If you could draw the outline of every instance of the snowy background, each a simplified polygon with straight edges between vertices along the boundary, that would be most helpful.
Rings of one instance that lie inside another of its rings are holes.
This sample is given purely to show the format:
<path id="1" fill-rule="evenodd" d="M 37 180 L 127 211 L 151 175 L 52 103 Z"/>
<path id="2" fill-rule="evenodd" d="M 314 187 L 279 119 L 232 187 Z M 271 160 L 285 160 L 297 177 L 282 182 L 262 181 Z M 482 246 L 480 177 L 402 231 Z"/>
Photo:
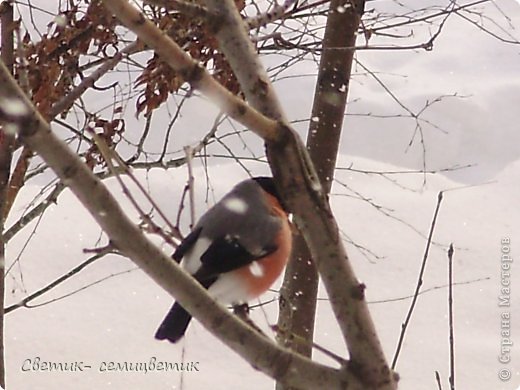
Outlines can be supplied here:
<path id="1" fill-rule="evenodd" d="M 517 260 L 520 250 L 520 135 L 517 116 L 520 99 L 520 46 L 500 42 L 460 19 L 451 18 L 432 52 L 403 53 L 358 52 L 360 62 L 385 73 L 394 93 L 415 111 L 440 95 L 457 94 L 461 98 L 447 98 L 432 106 L 425 115 L 441 129 L 425 126 L 426 169 L 440 169 L 473 164 L 469 168 L 426 176 L 414 173 L 386 176 L 338 170 L 331 201 L 345 238 L 363 248 L 346 244 L 359 278 L 368 286 L 367 298 L 387 356 L 391 359 L 416 281 L 439 190 L 445 192 L 426 269 L 422 294 L 419 299 L 397 367 L 401 377 L 400 388 L 407 390 L 437 389 L 435 371 L 440 372 L 443 388 L 448 388 L 447 262 L 446 247 L 454 243 L 456 376 L 458 389 L 480 389 L 517 390 L 520 385 L 520 320 L 515 316 L 520 304 L 520 267 Z M 273 389 L 272 381 L 240 360 L 233 352 L 209 335 L 198 323 L 192 324 L 184 341 L 176 346 L 154 340 L 153 334 L 173 300 L 126 259 L 110 255 L 94 263 L 72 279 L 33 303 L 44 303 L 107 277 L 104 281 L 58 301 L 35 308 L 16 310 L 6 316 L 7 387 L 11 389 L 228 389 L 232 388 Z M 6 305 L 13 304 L 73 268 L 88 257 L 81 250 L 96 247 L 102 232 L 71 194 L 65 192 L 43 218 L 27 246 L 34 225 L 29 226 L 9 243 L 8 265 L 19 257 L 9 278 Z M 408 147 L 415 124 L 404 118 L 386 119 L 368 118 L 364 112 L 396 113 L 395 103 L 369 78 L 359 74 L 353 82 L 338 167 L 384 172 L 422 169 L 424 156 L 419 141 Z M 512 361 L 508 366 L 498 363 L 500 343 L 500 244 L 503 237 L 510 238 L 514 262 L 512 268 Z M 195 167 L 198 215 L 246 174 L 227 160 L 217 160 L 209 166 L 211 190 L 206 203 L 206 177 L 202 167 Z M 166 171 L 155 169 L 140 177 L 164 211 L 174 218 L 186 175 L 185 169 Z M 276 84 L 290 119 L 308 118 L 315 79 L 310 77 L 293 81 L 287 79 Z M 99 368 L 108 362 L 147 362 L 153 357 L 162 362 L 198 362 L 199 372 L 167 373 L 100 372 Z M 318 344 L 344 356 L 345 351 L 327 301 L 321 300 L 315 337 Z M 198 103 L 188 107 L 183 120 L 189 128 L 178 142 L 195 142 L 207 131 L 210 115 L 204 116 Z M 93 367 L 83 372 L 22 372 L 25 360 L 38 358 L 48 362 L 82 362 Z M 520 7 L 512 0 L 485 9 L 496 18 L 509 18 L 508 31 L 519 39 Z M 21 215 L 40 187 L 28 184 L 18 200 L 7 227 Z M 275 302 L 253 311 L 253 319 L 265 329 L 277 319 Z M 248 166 L 254 174 L 268 173 L 266 164 L 252 163 Z M 503 383 L 497 377 L 501 368 L 511 369 L 512 379 Z M 110 183 L 115 195 L 131 210 L 115 183 Z M 302 71 L 316 72 L 313 63 L 302 63 Z M 252 149 L 261 150 L 260 141 L 252 137 Z M 334 364 L 317 352 L 317 360 Z M 305 122 L 297 126 L 304 136 Z M 373 205 L 360 198 L 369 198 Z"/>

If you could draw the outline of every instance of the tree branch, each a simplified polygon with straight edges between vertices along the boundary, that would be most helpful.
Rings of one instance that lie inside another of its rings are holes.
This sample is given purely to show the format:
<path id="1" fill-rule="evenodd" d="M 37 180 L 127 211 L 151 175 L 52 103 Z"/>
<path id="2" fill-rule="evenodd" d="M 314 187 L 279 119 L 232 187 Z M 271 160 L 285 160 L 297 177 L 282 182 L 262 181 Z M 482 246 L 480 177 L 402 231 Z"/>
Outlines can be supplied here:
<path id="1" fill-rule="evenodd" d="M 356 372 L 367 385 L 376 386 L 389 383 L 390 389 L 393 383 L 388 365 L 385 359 L 364 299 L 363 286 L 359 284 L 347 259 L 347 255 L 340 239 L 338 229 L 332 215 L 323 189 L 319 184 L 313 165 L 298 135 L 290 128 L 286 126 L 283 142 L 267 142 L 267 152 L 274 175 L 279 181 L 287 201 L 295 213 L 295 219 L 300 227 L 316 261 L 328 293 L 331 298 L 331 302 L 349 349 L 352 366 L 356 367 Z M 269 81 L 264 76 L 265 72 L 248 37 L 240 16 L 233 1 L 229 0 L 222 1 L 206 0 L 208 7 L 217 13 L 217 6 L 222 15 L 218 23 L 216 34 L 221 47 L 236 75 L 249 102 L 267 115 L 284 118 Z M 334 80 L 334 92 L 346 96 L 346 92 L 338 92 L 346 89 L 344 77 Z M 357 6 L 352 5 L 354 12 L 358 12 Z M 346 64 L 341 64 L 343 70 Z M 334 106 L 328 101 L 328 106 Z"/>
<path id="2" fill-rule="evenodd" d="M 143 49 L 144 45 L 139 41 L 135 41 L 116 53 L 113 57 L 107 60 L 97 69 L 91 74 L 83 79 L 80 84 L 75 87 L 75 88 L 53 105 L 48 114 L 48 118 L 53 119 L 62 112 L 70 108 L 75 101 L 88 89 L 94 86 L 96 82 L 105 74 L 112 69 L 127 55 L 135 53 Z"/>
<path id="3" fill-rule="evenodd" d="M 9 227 L 9 228 L 4 234 L 4 238 L 7 243 L 8 241 L 28 224 L 43 213 L 49 206 L 56 203 L 59 195 L 66 188 L 62 183 L 58 183 L 48 196 L 41 202 L 36 206 L 31 209 L 28 213 L 22 216 L 19 220 Z"/>
<path id="4" fill-rule="evenodd" d="M 278 130 L 279 126 L 278 122 L 268 118 L 249 106 L 242 100 L 230 92 L 211 76 L 209 72 L 183 50 L 141 12 L 124 0 L 104 1 L 103 4 L 127 27 L 137 34 L 141 40 L 156 51 L 164 61 L 180 74 L 184 80 L 194 88 L 198 89 L 212 99 L 217 106 L 231 117 L 240 122 L 266 140 L 274 140 L 279 134 Z"/>
<path id="5" fill-rule="evenodd" d="M 430 228 L 423 257 L 420 268 L 413 298 L 406 316 L 401 328 L 401 332 L 399 338 L 392 362 L 392 369 L 395 369 L 400 352 L 403 344 L 407 329 L 414 311 L 423 282 L 423 278 L 431 244 L 439 212 L 443 197 L 443 191 L 438 192 L 437 202 Z"/>
<path id="6" fill-rule="evenodd" d="M 256 50 L 248 36 L 248 30 L 237 10 L 235 2 L 231 0 L 206 0 L 208 8 L 217 15 L 212 25 L 219 43 L 219 48 L 223 52 L 233 71 L 249 104 L 267 117 L 287 122 L 280 103 L 268 76 L 257 54 Z"/>
<path id="7" fill-rule="evenodd" d="M 449 286 L 448 293 L 448 301 L 449 323 L 449 336 L 450 356 L 449 360 L 450 364 L 450 370 L 449 381 L 451 390 L 455 390 L 455 371 L 455 349 L 454 326 L 453 287 L 453 256 L 454 252 L 453 243 L 451 243 L 448 250 L 448 282 Z"/>
<path id="8" fill-rule="evenodd" d="M 83 269 L 97 260 L 103 257 L 111 251 L 110 247 L 108 250 L 102 251 L 95 255 L 89 258 L 68 272 L 47 285 L 24 298 L 19 302 L 15 304 L 9 306 L 4 309 L 4 311 L 6 314 L 11 312 L 19 308 L 24 307 L 33 300 L 53 289 L 70 278 L 78 273 Z"/>

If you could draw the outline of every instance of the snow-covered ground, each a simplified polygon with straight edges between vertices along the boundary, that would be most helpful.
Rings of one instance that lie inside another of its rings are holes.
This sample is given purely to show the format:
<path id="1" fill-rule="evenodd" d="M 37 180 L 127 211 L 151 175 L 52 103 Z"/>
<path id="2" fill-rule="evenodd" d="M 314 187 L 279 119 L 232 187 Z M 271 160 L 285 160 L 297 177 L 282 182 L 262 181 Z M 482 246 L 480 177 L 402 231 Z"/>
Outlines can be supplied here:
<path id="1" fill-rule="evenodd" d="M 422 175 L 408 174 L 398 176 L 400 187 L 380 176 L 341 171 L 337 176 L 338 180 L 378 205 L 397 219 L 389 218 L 365 201 L 343 195 L 352 193 L 336 182 L 332 203 L 342 229 L 354 242 L 369 249 L 382 258 L 366 257 L 352 245 L 348 245 L 350 256 L 360 279 L 368 285 L 367 296 L 387 357 L 393 355 L 400 330 L 415 284 L 439 190 L 456 189 L 445 193 L 424 278 L 423 290 L 433 289 L 420 296 L 397 367 L 401 377 L 401 389 L 436 389 L 435 370 L 440 372 L 444 389 L 448 387 L 447 263 L 446 247 L 452 241 L 455 247 L 454 264 L 455 283 L 462 283 L 454 287 L 455 317 L 456 377 L 459 389 L 516 389 L 520 384 L 520 346 L 513 345 L 510 365 L 499 364 L 501 311 L 514 311 L 519 302 L 520 266 L 513 262 L 511 272 L 512 308 L 499 308 L 501 239 L 510 238 L 513 257 L 518 254 L 517 239 L 520 235 L 520 211 L 516 205 L 520 196 L 520 160 L 507 166 L 488 184 L 467 189 L 441 175 L 428 176 L 426 187 L 422 186 Z M 270 380 L 244 363 L 230 350 L 205 331 L 198 323 L 193 323 L 183 343 L 174 345 L 154 340 L 153 333 L 173 300 L 126 259 L 109 256 L 91 265 L 74 278 L 33 303 L 41 303 L 113 274 L 130 270 L 57 302 L 32 309 L 18 309 L 6 316 L 7 385 L 13 389 L 86 389 L 99 388 L 128 389 L 175 389 L 224 389 L 235 388 L 268 389 L 273 386 Z M 18 264 L 24 280 L 8 278 L 8 305 L 66 272 L 87 257 L 81 249 L 94 247 L 100 232 L 72 195 L 66 193 L 42 220 Z M 183 181 L 183 172 L 152 170 L 146 178 L 152 194 L 166 211 L 172 211 L 171 205 L 177 205 Z M 316 337 L 317 343 L 343 356 L 346 352 L 327 302 L 320 301 Z M 199 362 L 188 372 L 129 372 L 107 371 L 118 362 L 147 363 L 154 359 L 166 362 Z M 235 166 L 225 165 L 210 169 L 216 199 L 244 174 Z M 47 362 L 83 362 L 84 372 L 52 372 L 32 371 L 31 364 L 41 369 L 36 359 Z M 395 171 L 401 168 L 364 159 L 341 156 L 340 165 L 379 171 Z M 253 318 L 263 327 L 276 321 L 276 303 L 253 311 Z M 8 247 L 11 259 L 20 251 L 31 229 L 27 230 Z M 201 171 L 197 171 L 197 192 L 201 213 L 203 209 L 205 183 Z M 514 377 L 502 384 L 497 375 L 501 368 L 509 368 Z M 513 312 L 511 338 L 515 342 L 520 332 L 520 324 Z M 36 188 L 27 188 L 23 197 L 28 200 Z M 404 299 L 383 303 L 374 301 Z M 318 359 L 327 362 L 318 352 Z"/>

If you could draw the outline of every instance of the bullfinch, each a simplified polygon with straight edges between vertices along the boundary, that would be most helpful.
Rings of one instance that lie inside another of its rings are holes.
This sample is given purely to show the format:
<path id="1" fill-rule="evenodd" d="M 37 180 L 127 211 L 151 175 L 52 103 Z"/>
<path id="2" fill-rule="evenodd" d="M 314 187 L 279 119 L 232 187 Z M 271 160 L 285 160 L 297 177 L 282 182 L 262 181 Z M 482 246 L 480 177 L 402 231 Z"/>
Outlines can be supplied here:
<path id="1" fill-rule="evenodd" d="M 184 267 L 208 292 L 217 301 L 223 304 L 239 305 L 257 297 L 267 290 L 281 273 L 288 260 L 291 251 L 292 235 L 287 211 L 276 189 L 273 179 L 269 177 L 255 177 L 239 183 L 225 196 L 202 216 L 191 232 L 179 245 L 172 257 Z M 192 317 L 179 303 L 175 302 L 155 334 L 155 338 L 159 340 L 167 339 L 174 344 L 183 337 Z"/>

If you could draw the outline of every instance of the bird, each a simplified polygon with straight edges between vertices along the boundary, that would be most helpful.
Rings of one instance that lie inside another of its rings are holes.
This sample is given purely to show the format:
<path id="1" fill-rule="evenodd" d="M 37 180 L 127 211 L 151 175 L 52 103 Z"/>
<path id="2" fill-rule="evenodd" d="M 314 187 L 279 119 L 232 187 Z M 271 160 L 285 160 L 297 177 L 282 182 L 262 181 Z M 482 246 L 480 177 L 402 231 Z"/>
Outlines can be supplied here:
<path id="1" fill-rule="evenodd" d="M 287 208 L 278 191 L 272 177 L 261 176 L 248 179 L 239 183 L 201 217 L 188 235 L 181 242 L 171 257 L 177 262 L 200 283 L 217 302 L 224 304 L 238 305 L 243 304 L 259 296 L 273 284 L 282 272 L 290 256 L 292 245 L 292 232 Z M 176 301 L 155 333 L 155 339 L 177 343 L 184 335 L 193 316 Z"/>

